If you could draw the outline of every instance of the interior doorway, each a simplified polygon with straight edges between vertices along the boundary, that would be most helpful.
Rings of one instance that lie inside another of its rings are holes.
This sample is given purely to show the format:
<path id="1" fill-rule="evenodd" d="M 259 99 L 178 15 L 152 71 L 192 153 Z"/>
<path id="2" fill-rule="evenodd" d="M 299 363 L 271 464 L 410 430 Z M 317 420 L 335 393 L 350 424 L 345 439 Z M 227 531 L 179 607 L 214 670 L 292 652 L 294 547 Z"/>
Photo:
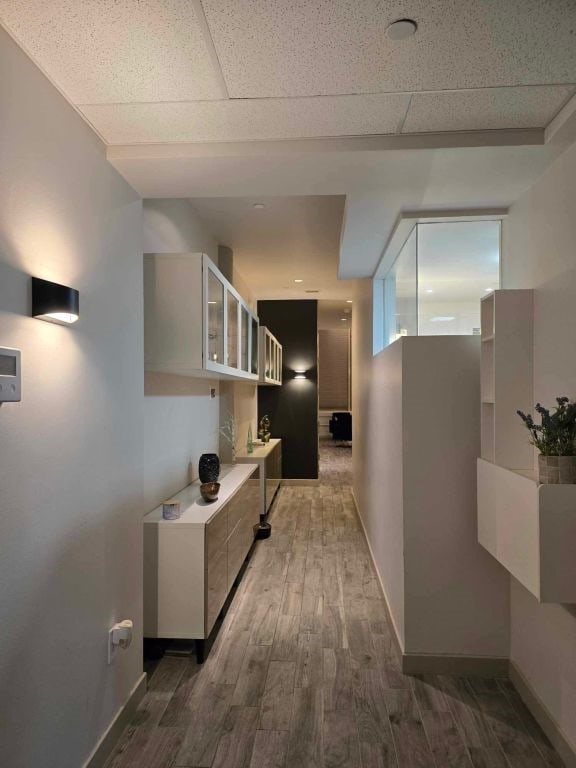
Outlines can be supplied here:
<path id="1" fill-rule="evenodd" d="M 322 482 L 351 483 L 352 421 L 351 399 L 352 395 L 351 364 L 351 334 L 353 314 L 352 299 L 347 300 L 322 300 L 318 302 L 318 425 L 320 462 L 319 475 Z"/>

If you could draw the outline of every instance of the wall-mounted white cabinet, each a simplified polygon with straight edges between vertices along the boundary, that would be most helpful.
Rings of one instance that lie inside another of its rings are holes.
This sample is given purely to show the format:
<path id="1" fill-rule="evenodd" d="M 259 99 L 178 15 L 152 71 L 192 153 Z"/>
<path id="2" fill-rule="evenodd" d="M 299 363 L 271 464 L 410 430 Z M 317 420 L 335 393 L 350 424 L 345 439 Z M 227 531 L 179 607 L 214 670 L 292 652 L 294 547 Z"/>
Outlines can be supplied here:
<path id="1" fill-rule="evenodd" d="M 147 371 L 214 378 L 228 378 L 257 381 L 259 358 L 259 321 L 244 300 L 209 258 L 204 254 L 144 254 L 145 367 Z"/>
<path id="2" fill-rule="evenodd" d="M 481 459 L 478 462 L 478 540 L 501 564 L 541 602 L 576 603 L 576 559 L 574 555 L 574 543 L 576 539 L 576 485 L 540 485 L 530 470 L 511 470 Z"/>
<path id="3" fill-rule="evenodd" d="M 260 359 L 259 364 L 260 374 L 259 383 L 270 385 L 282 385 L 282 346 L 268 328 L 262 326 L 260 329 Z"/>

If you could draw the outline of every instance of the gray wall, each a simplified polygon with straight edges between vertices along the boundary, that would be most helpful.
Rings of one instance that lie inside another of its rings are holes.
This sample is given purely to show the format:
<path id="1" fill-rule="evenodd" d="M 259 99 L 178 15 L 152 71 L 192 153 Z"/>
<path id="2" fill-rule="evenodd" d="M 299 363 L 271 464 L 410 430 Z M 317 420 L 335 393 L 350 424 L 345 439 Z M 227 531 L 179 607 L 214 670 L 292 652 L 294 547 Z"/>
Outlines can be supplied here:
<path id="1" fill-rule="evenodd" d="M 219 398 L 209 399 L 210 381 L 143 375 L 142 251 L 206 251 L 216 258 L 217 245 L 187 201 L 147 201 L 143 221 L 141 200 L 107 162 L 103 144 L 18 47 L 0 29 L 0 102 L 3 106 L 0 139 L 0 343 L 23 350 L 23 401 L 0 406 L 0 691 L 0 762 L 13 768 L 80 768 L 140 679 L 142 673 L 141 622 L 142 578 L 141 517 L 152 507 L 187 484 L 201 452 L 218 448 Z M 69 329 L 29 318 L 29 275 L 70 284 L 80 290 L 80 321 Z M 108 667 L 106 655 L 108 627 L 123 617 L 134 620 L 135 642 Z"/>
<path id="2" fill-rule="evenodd" d="M 106 161 L 105 150 L 97 137 L 8 36 L 0 30 L 0 179 L 0 345 L 21 348 L 23 377 L 22 403 L 0 406 L 0 682 L 1 696 L 0 762 L 11 768 L 79 768 L 141 676 L 141 531 L 143 472 L 143 333 L 142 329 L 141 200 Z M 71 285 L 80 290 L 80 319 L 75 327 L 63 327 L 29 318 L 29 278 L 30 274 Z M 130 649 L 119 653 L 112 667 L 107 665 L 107 631 L 114 621 L 130 617 L 135 623 L 135 639 Z"/>
<path id="3" fill-rule="evenodd" d="M 267 413 L 271 420 L 272 436 L 283 438 L 283 473 L 286 478 L 313 479 L 318 478 L 318 398 L 317 375 L 317 300 L 272 300 L 258 302 L 258 313 L 261 325 L 267 326 L 283 347 L 283 386 L 258 386 L 258 419 Z M 308 375 L 305 380 L 294 379 L 294 369 L 305 369 Z"/>

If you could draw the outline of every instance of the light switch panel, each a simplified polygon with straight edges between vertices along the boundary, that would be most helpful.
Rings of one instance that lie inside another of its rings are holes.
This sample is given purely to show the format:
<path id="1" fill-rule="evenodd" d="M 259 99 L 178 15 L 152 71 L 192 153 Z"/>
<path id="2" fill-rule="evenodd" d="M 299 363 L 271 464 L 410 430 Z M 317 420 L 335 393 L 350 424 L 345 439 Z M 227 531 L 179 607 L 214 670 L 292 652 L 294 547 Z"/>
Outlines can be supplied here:
<path id="1" fill-rule="evenodd" d="M 21 399 L 21 355 L 20 351 L 16 349 L 0 347 L 0 402 L 19 402 Z"/>

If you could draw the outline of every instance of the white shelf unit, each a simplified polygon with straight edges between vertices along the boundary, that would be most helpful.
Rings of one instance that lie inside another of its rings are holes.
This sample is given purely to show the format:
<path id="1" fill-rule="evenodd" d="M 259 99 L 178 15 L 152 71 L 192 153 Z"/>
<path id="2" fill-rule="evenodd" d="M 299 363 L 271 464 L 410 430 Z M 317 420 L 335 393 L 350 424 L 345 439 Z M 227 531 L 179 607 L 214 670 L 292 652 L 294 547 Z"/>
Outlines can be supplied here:
<path id="1" fill-rule="evenodd" d="M 541 602 L 576 603 L 576 558 L 573 553 L 576 539 L 576 485 L 539 485 L 531 470 L 511 470 L 481 459 L 478 462 L 478 540 L 501 564 Z"/>
<path id="2" fill-rule="evenodd" d="M 282 346 L 266 326 L 261 326 L 259 343 L 260 345 L 260 352 L 259 369 L 260 371 L 259 384 L 282 386 Z"/>
<path id="3" fill-rule="evenodd" d="M 168 373 L 187 376 L 258 381 L 259 347 L 259 320 L 241 296 L 205 254 L 144 254 L 145 371 Z"/>
<path id="4" fill-rule="evenodd" d="M 534 456 L 526 430 L 517 414 L 517 409 L 530 413 L 533 405 L 532 369 L 533 341 L 533 291 L 527 289 L 494 291 L 481 300 L 481 457 L 501 466 L 513 469 L 532 469 Z"/>

